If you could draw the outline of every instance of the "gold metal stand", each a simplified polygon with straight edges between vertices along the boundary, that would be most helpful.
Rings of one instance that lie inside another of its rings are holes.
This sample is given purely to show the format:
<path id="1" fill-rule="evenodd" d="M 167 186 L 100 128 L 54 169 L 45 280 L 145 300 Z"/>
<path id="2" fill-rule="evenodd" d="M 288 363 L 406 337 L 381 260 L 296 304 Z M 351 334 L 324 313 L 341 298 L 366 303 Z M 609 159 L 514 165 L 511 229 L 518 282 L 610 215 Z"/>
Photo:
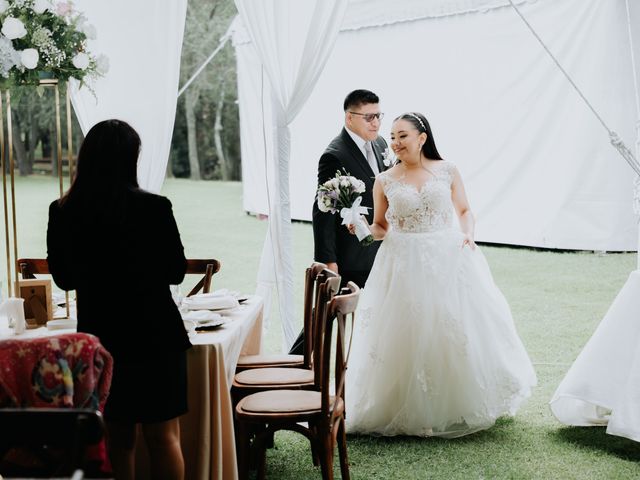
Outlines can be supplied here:
<path id="1" fill-rule="evenodd" d="M 3 199 L 5 234 L 5 250 L 7 266 L 7 295 L 10 297 L 19 295 L 19 273 L 16 263 L 18 257 L 17 219 L 15 187 L 15 171 L 13 147 L 13 137 L 11 107 L 11 97 L 10 90 L 5 90 L 7 135 L 5 142 L 2 96 L 0 92 L 0 166 L 2 170 Z M 56 123 L 57 171 L 59 183 L 59 194 L 61 198 L 64 193 L 64 184 L 62 162 L 62 145 L 59 83 L 57 79 L 44 79 L 40 81 L 40 86 L 53 88 L 55 101 Z M 73 155 L 70 92 L 67 84 L 66 95 L 66 111 L 68 160 L 69 164 L 69 180 L 72 180 L 74 171 L 73 164 Z M 69 296 L 67 291 L 66 296 L 66 313 L 69 318 Z M 7 170 L 9 174 L 10 191 L 7 190 Z M 11 223 L 9 221 L 10 211 L 11 213 Z"/>

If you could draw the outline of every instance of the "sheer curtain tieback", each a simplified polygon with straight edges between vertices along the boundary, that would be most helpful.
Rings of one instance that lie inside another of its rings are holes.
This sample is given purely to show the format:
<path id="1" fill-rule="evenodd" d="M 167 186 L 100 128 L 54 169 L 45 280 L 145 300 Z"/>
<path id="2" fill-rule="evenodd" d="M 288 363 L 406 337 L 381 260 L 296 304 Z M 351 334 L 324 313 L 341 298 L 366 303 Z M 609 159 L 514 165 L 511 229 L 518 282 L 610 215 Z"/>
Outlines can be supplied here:
<path id="1" fill-rule="evenodd" d="M 365 142 L 366 159 L 374 173 L 374 174 L 378 174 L 379 173 L 379 169 L 377 164 L 377 160 L 373 151 L 372 147 L 371 142 Z"/>

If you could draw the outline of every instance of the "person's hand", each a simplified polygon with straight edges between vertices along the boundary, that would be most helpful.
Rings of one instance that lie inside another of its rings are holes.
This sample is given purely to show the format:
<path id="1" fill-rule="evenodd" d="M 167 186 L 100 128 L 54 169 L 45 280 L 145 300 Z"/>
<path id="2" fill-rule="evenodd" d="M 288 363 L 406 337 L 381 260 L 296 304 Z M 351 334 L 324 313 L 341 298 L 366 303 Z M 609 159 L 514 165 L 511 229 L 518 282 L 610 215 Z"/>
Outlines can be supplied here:
<path id="1" fill-rule="evenodd" d="M 349 224 L 348 223 L 347 228 L 350 233 L 350 234 L 355 235 L 355 225 L 353 224 Z"/>
<path id="2" fill-rule="evenodd" d="M 474 240 L 472 235 L 466 234 L 464 234 L 462 245 L 462 249 L 466 245 L 467 245 L 472 249 L 470 250 L 475 250 L 476 246 L 476 244 Z"/>
<path id="3" fill-rule="evenodd" d="M 337 263 L 333 262 L 326 264 L 328 269 L 332 271 L 337 274 L 339 273 L 338 271 L 338 267 Z"/>

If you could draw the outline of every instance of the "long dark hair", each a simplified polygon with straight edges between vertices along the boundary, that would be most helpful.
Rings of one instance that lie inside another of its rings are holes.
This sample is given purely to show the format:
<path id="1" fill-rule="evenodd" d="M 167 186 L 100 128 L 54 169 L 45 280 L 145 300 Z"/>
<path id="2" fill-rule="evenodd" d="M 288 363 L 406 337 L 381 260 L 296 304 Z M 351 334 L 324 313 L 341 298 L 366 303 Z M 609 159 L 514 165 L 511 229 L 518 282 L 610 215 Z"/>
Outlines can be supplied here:
<path id="1" fill-rule="evenodd" d="M 408 121 L 413 124 L 419 133 L 425 132 L 427 135 L 427 140 L 422 146 L 421 151 L 426 158 L 436 160 L 443 160 L 436 147 L 430 125 L 425 116 L 417 112 L 409 112 L 401 115 L 394 119 L 394 122 L 401 119 Z"/>
<path id="2" fill-rule="evenodd" d="M 137 164 L 141 143 L 138 133 L 125 121 L 110 119 L 98 123 L 89 130 L 79 150 L 77 168 L 74 179 L 70 188 L 60 201 L 61 206 L 77 215 L 87 214 L 99 221 L 117 221 L 122 219 L 126 209 L 127 192 L 138 189 L 137 172 Z"/>

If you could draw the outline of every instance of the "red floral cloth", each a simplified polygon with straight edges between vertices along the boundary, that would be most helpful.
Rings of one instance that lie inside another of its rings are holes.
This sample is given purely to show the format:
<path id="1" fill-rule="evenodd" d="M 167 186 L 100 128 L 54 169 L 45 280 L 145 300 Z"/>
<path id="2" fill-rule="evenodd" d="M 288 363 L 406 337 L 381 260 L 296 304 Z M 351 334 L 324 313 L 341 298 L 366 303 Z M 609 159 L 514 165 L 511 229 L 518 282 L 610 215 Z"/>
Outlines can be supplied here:
<path id="1" fill-rule="evenodd" d="M 69 407 L 98 409 L 102 411 L 107 398 L 111 382 L 113 360 L 109 353 L 100 343 L 97 337 L 84 333 L 74 333 L 31 339 L 13 339 L 0 341 L 0 407 Z"/>
<path id="2" fill-rule="evenodd" d="M 89 408 L 103 411 L 108 395 L 111 383 L 113 363 L 111 355 L 101 344 L 97 337 L 83 332 L 38 338 L 5 340 L 0 342 L 0 408 L 25 408 L 30 407 L 61 408 Z M 98 472 L 111 472 L 104 440 L 98 444 L 87 448 L 87 458 L 94 463 Z M 28 459 L 17 463 L 22 466 L 33 467 Z"/>

